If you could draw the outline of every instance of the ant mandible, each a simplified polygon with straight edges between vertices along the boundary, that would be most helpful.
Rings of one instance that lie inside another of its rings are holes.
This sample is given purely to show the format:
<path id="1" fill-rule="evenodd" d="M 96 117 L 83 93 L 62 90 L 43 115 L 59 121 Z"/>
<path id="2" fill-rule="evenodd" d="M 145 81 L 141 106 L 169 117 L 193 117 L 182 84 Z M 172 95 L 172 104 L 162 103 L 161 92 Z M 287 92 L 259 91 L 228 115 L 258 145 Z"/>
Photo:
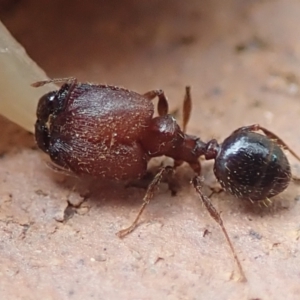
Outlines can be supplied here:
<path id="1" fill-rule="evenodd" d="M 207 160 L 214 159 L 214 174 L 224 190 L 239 198 L 255 202 L 268 199 L 282 192 L 288 185 L 291 179 L 291 171 L 289 163 L 282 149 L 286 149 L 300 161 L 299 156 L 276 135 L 258 124 L 237 128 L 221 145 L 214 139 L 205 144 L 200 138 L 185 133 L 191 110 L 191 101 L 190 88 L 186 86 L 186 92 L 183 105 L 183 124 L 182 129 L 168 112 L 167 98 L 162 90 L 154 90 L 142 95 L 126 89 L 114 86 L 80 83 L 74 78 L 62 78 L 36 82 L 31 86 L 38 87 L 50 83 L 64 83 L 59 90 L 50 92 L 40 98 L 37 109 L 37 120 L 35 126 L 35 136 L 38 147 L 49 155 L 55 169 L 78 175 L 89 175 L 119 180 L 130 180 L 140 178 L 147 172 L 147 163 L 151 158 L 164 155 L 174 159 L 174 167 L 165 167 L 160 170 L 149 185 L 141 207 L 131 226 L 118 232 L 118 237 L 124 237 L 135 229 L 144 210 L 152 198 L 155 189 L 161 181 L 165 173 L 169 173 L 184 162 L 188 163 L 195 173 L 192 183 L 197 193 L 211 216 L 221 227 L 241 274 L 241 279 L 246 279 L 243 270 L 220 215 L 206 195 L 201 191 L 201 166 L 198 158 L 203 155 Z M 155 107 L 151 101 L 158 96 L 158 117 L 153 117 Z M 257 133 L 260 129 L 265 135 Z"/>

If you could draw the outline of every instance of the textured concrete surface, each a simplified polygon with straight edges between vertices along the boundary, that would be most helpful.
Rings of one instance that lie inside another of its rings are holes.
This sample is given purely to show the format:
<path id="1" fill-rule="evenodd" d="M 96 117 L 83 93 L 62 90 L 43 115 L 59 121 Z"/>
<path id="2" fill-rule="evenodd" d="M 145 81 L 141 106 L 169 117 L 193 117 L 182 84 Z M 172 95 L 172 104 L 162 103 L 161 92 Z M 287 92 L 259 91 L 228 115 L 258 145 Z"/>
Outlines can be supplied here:
<path id="1" fill-rule="evenodd" d="M 35 147 L 32 135 L 0 117 L 1 136 L 0 143 L 0 265 L 0 299 L 252 299 L 300 299 L 300 221 L 300 186 L 293 182 L 284 193 L 275 197 L 272 205 L 266 208 L 246 203 L 224 193 L 213 196 L 212 200 L 222 216 L 243 265 L 248 280 L 245 284 L 229 279 L 236 268 L 218 225 L 209 217 L 189 182 L 193 174 L 186 164 L 177 170 L 176 176 L 181 183 L 177 197 L 171 197 L 164 183 L 142 217 L 141 225 L 127 238 L 120 240 L 114 233 L 130 224 L 139 208 L 144 191 L 136 188 L 125 189 L 123 183 L 98 180 L 91 182 L 69 178 L 54 173 L 45 166 L 46 157 Z M 162 87 L 168 96 L 172 110 L 180 109 L 185 85 L 192 85 L 193 111 L 187 132 L 201 136 L 204 141 L 215 137 L 221 141 L 235 129 L 243 125 L 259 123 L 277 133 L 296 151 L 300 154 L 300 113 L 299 90 L 300 66 L 300 2 L 295 0 L 261 1 L 223 0 L 203 1 L 91 1 L 85 5 L 80 1 L 28 1 L 3 1 L 0 6 L 0 18 L 27 51 L 46 71 L 50 77 L 77 76 L 80 80 L 120 85 L 141 92 Z M 209 193 L 207 186 L 216 184 L 212 171 L 212 163 L 203 162 L 204 192 Z M 295 175 L 300 175 L 300 163 L 289 156 Z M 150 164 L 154 168 L 160 163 L 156 160 Z"/>

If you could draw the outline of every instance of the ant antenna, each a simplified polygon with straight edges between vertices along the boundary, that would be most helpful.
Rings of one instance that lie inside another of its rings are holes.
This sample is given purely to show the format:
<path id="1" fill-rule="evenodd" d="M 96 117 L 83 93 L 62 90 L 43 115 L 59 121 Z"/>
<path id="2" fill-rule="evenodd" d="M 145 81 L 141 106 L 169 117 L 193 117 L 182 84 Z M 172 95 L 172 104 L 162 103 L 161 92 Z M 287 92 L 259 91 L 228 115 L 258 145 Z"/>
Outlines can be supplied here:
<path id="1" fill-rule="evenodd" d="M 77 83 L 77 79 L 73 77 L 67 77 L 65 78 L 59 78 L 46 80 L 42 81 L 38 81 L 34 83 L 31 84 L 32 87 L 40 87 L 50 83 L 62 83 L 62 82 L 66 83 L 75 84 Z"/>

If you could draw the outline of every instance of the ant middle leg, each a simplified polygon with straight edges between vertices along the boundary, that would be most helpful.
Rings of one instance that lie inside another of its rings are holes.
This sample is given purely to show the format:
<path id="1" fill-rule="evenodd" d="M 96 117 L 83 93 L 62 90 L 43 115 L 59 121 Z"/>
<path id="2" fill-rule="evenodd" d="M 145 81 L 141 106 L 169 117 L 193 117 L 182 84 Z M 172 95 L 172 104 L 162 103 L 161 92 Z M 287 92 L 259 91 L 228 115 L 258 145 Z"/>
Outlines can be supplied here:
<path id="1" fill-rule="evenodd" d="M 133 187 L 142 189 L 147 190 L 150 184 L 154 179 L 156 175 L 154 174 L 158 172 L 152 172 L 147 170 L 146 174 L 141 178 L 139 179 L 132 180 L 128 182 L 125 184 L 125 188 L 128 188 Z M 167 172 L 163 177 L 161 182 L 166 183 L 168 186 L 169 191 L 171 192 L 171 196 L 176 196 L 177 193 L 179 189 L 179 184 L 178 182 L 173 175 L 174 175 L 174 172 Z M 163 161 L 159 167 L 160 169 L 166 167 L 166 164 L 164 167 Z M 172 169 L 175 170 L 175 164 Z M 172 168 L 171 165 L 170 168 Z"/>
<path id="2" fill-rule="evenodd" d="M 161 181 L 165 173 L 168 173 L 173 172 L 173 168 L 169 166 L 165 166 L 167 167 L 162 168 L 156 175 L 152 181 L 149 185 L 145 195 L 143 199 L 143 203 L 135 219 L 131 225 L 129 227 L 119 231 L 117 234 L 121 239 L 130 233 L 138 226 L 138 222 L 142 214 L 146 207 L 150 202 L 153 197 L 155 189 L 157 188 Z"/>
<path id="3" fill-rule="evenodd" d="M 174 172 L 170 173 L 168 173 L 168 175 L 166 179 L 168 184 L 169 190 L 171 191 L 171 195 L 174 196 L 176 195 L 180 187 L 180 183 L 178 181 L 174 176 Z M 201 171 L 201 165 L 199 161 L 197 160 L 194 162 L 189 163 L 190 166 L 194 172 L 198 175 L 200 175 Z M 173 167 L 174 171 L 184 163 L 184 161 L 182 160 L 174 160 L 174 164 Z"/>

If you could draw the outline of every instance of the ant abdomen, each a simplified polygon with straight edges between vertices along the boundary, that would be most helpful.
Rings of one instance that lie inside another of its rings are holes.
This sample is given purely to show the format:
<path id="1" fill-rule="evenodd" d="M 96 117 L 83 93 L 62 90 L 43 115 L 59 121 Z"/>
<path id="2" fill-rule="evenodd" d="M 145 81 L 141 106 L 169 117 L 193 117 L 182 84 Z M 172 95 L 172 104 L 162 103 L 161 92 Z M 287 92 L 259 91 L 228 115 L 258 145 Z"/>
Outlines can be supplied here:
<path id="1" fill-rule="evenodd" d="M 291 178 L 291 170 L 288 160 L 281 147 L 273 140 L 263 135 L 249 131 L 236 131 L 231 135 L 219 146 L 219 150 L 215 159 L 214 172 L 223 189 L 229 192 L 239 198 L 255 201 L 264 200 L 274 196 L 285 190 L 289 183 Z"/>

